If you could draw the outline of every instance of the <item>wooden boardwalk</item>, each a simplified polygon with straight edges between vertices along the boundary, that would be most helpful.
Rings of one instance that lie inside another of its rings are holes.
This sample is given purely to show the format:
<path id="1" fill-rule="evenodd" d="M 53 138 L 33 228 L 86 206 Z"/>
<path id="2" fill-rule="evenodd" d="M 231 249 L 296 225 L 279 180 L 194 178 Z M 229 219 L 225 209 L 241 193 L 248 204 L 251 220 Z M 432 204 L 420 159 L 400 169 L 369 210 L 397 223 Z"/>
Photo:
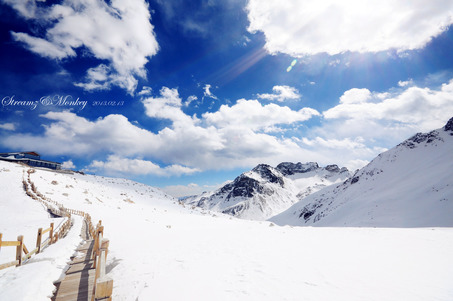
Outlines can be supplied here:
<path id="1" fill-rule="evenodd" d="M 73 258 L 69 268 L 66 272 L 64 279 L 58 282 L 54 283 L 56 287 L 56 291 L 51 301 L 91 301 L 92 297 L 95 277 L 95 269 L 92 268 L 94 260 L 90 259 L 94 245 L 94 240 L 88 240 L 76 250 L 82 254 Z"/>

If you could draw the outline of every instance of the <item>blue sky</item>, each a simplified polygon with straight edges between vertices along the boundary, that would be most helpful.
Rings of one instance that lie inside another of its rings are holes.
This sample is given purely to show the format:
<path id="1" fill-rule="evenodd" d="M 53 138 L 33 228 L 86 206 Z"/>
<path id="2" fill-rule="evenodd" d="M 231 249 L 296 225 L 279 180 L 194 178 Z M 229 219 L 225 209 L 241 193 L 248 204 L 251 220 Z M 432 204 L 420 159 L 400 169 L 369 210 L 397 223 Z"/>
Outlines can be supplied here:
<path id="1" fill-rule="evenodd" d="M 222 1 L 66 0 L 54 1 L 0 0 L 0 97 L 0 144 L 2 151 L 36 150 L 46 159 L 63 162 L 66 167 L 100 175 L 125 177 L 159 187 L 176 196 L 192 194 L 213 189 L 260 163 L 275 165 L 283 161 L 302 162 L 317 161 L 320 165 L 335 164 L 353 169 L 361 167 L 380 153 L 416 133 L 441 127 L 453 114 L 453 1 L 431 0 L 429 8 L 423 2 L 393 1 L 310 1 L 228 0 Z"/>

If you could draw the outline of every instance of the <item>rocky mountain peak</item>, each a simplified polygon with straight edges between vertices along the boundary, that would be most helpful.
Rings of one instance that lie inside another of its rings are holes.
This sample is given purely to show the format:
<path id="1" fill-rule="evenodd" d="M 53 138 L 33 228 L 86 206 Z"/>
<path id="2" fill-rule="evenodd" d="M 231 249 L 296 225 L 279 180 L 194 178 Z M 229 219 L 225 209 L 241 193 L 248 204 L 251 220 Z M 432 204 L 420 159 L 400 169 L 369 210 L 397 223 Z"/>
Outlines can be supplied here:
<path id="1" fill-rule="evenodd" d="M 270 182 L 271 183 L 277 183 L 282 187 L 284 186 L 284 182 L 282 178 L 274 168 L 269 165 L 265 164 L 260 164 L 251 170 L 254 172 L 258 174 L 264 179 Z"/>
<path id="2" fill-rule="evenodd" d="M 302 162 L 295 163 L 297 164 L 290 162 L 284 162 L 277 165 L 276 169 L 280 171 L 283 175 L 287 176 L 288 175 L 292 175 L 296 173 L 304 173 L 309 172 L 315 170 L 319 168 L 318 164 L 316 162 L 300 163 Z"/>

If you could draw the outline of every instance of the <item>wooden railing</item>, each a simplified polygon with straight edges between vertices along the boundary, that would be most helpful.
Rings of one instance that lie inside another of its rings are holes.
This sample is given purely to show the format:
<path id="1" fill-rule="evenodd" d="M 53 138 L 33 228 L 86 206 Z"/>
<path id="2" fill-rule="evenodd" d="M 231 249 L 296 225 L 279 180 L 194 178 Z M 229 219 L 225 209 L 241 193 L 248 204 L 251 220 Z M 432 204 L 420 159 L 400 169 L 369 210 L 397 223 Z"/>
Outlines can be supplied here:
<path id="1" fill-rule="evenodd" d="M 36 247 L 31 251 L 28 250 L 24 243 L 24 236 L 20 234 L 17 238 L 17 241 L 2 241 L 3 235 L 4 234 L 0 233 L 0 247 L 16 246 L 16 260 L 6 263 L 0 265 L 0 270 L 13 266 L 20 266 L 34 255 L 40 253 L 43 249 L 52 244 L 58 241 L 58 239 L 65 236 L 69 230 L 72 222 L 70 214 L 68 218 L 59 228 L 56 232 L 54 228 L 54 223 L 51 223 L 49 228 L 43 230 L 43 228 L 39 228 L 37 232 Z M 49 237 L 42 242 L 42 236 L 49 232 Z"/>
<path id="2" fill-rule="evenodd" d="M 88 231 L 89 236 L 94 240 L 94 245 L 91 257 L 93 259 L 93 268 L 96 268 L 92 301 L 102 300 L 105 301 L 112 300 L 113 285 L 113 281 L 110 277 L 106 276 L 106 261 L 108 252 L 109 240 L 104 238 L 103 237 L 104 228 L 100 220 L 94 228 L 90 214 L 80 210 L 65 208 L 63 204 L 57 202 L 45 196 L 38 191 L 36 185 L 31 180 L 30 175 L 35 172 L 32 168 L 28 170 L 27 181 L 23 180 L 24 188 L 26 192 L 29 196 L 45 205 L 47 209 L 53 213 L 54 215 L 71 217 L 71 214 L 80 216 L 84 218 Z M 57 210 L 52 204 L 56 205 L 58 208 Z"/>
<path id="3" fill-rule="evenodd" d="M 106 263 L 108 251 L 109 243 L 108 239 L 103 238 L 103 234 L 104 228 L 100 220 L 95 230 L 94 241 L 94 246 L 92 256 L 93 260 L 94 258 L 93 266 L 96 270 L 93 290 L 92 301 L 97 300 L 111 300 L 113 289 L 113 281 L 110 277 L 106 276 Z"/>

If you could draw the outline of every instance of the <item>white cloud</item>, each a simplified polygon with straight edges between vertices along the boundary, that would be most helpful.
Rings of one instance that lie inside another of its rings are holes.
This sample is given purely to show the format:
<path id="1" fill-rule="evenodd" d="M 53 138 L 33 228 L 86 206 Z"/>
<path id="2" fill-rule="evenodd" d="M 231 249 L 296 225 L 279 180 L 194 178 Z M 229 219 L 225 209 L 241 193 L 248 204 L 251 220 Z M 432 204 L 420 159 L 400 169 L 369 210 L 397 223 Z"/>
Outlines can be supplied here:
<path id="1" fill-rule="evenodd" d="M 155 118 L 168 119 L 176 123 L 185 124 L 185 125 L 192 124 L 197 121 L 188 116 L 181 110 L 182 104 L 182 100 L 180 97 L 177 89 L 171 89 L 164 86 L 160 91 L 160 97 L 152 97 L 144 99 L 142 101 L 146 110 L 146 115 Z"/>
<path id="2" fill-rule="evenodd" d="M 278 85 L 273 87 L 274 94 L 258 94 L 258 98 L 270 100 L 275 100 L 281 102 L 282 102 L 288 99 L 299 99 L 302 97 L 301 96 L 296 88 L 284 85 L 280 86 L 279 87 Z"/>
<path id="3" fill-rule="evenodd" d="M 280 124 L 292 124 L 290 123 L 305 121 L 314 116 L 320 115 L 316 110 L 309 108 L 303 108 L 298 111 L 294 111 L 287 107 L 271 103 L 263 106 L 261 103 L 256 100 L 251 100 L 239 99 L 236 104 L 232 106 L 222 105 L 218 111 L 213 113 L 208 112 L 203 114 L 203 118 L 208 124 L 216 126 L 218 128 L 245 128 L 255 130 L 261 130 Z"/>
<path id="4" fill-rule="evenodd" d="M 363 103 L 369 100 L 372 96 L 371 92 L 367 89 L 361 88 L 363 89 L 354 88 L 344 92 L 344 93 L 340 98 L 340 103 L 343 104 L 356 104 Z"/>
<path id="5" fill-rule="evenodd" d="M 139 96 L 151 95 L 152 93 L 152 88 L 148 86 L 143 86 L 142 90 L 136 94 Z"/>
<path id="6" fill-rule="evenodd" d="M 1 141 L 5 147 L 17 149 L 33 149 L 51 155 L 71 155 L 86 158 L 105 155 L 105 160 L 93 161 L 89 168 L 106 173 L 129 174 L 149 174 L 165 176 L 188 174 L 203 170 L 226 169 L 251 166 L 261 163 L 275 165 L 283 161 L 317 161 L 320 165 L 331 164 L 357 166 L 419 131 L 426 131 L 441 127 L 450 118 L 453 111 L 453 80 L 437 89 L 413 87 L 387 92 L 372 92 L 367 89 L 352 89 L 344 92 L 337 106 L 325 111 L 320 126 L 313 128 L 303 127 L 303 122 L 321 114 L 310 107 L 298 111 L 273 103 L 265 105 L 256 100 L 239 99 L 234 105 L 222 105 L 218 111 L 212 113 L 208 112 L 199 117 L 186 115 L 183 111 L 184 105 L 177 89 L 161 88 L 159 96 L 142 99 L 147 116 L 151 118 L 167 119 L 171 122 L 158 131 L 153 132 L 140 128 L 121 115 L 110 115 L 90 121 L 71 112 L 49 112 L 40 116 L 45 118 L 44 133 L 40 135 L 9 133 Z M 286 137 L 284 131 L 290 128 L 292 135 Z M 162 162 L 163 167 L 152 162 Z"/>
<path id="7" fill-rule="evenodd" d="M 133 175 L 147 175 L 170 176 L 179 176 L 185 174 L 192 174 L 200 171 L 199 169 L 182 166 L 177 164 L 164 167 L 163 168 L 156 164 L 150 161 L 139 159 L 131 159 L 122 157 L 115 155 L 109 155 L 106 162 L 95 160 L 85 169 L 90 172 L 97 171 L 102 171 L 107 174 L 118 175 L 118 174 Z"/>
<path id="8" fill-rule="evenodd" d="M 248 30 L 253 33 L 259 31 L 264 33 L 266 40 L 265 48 L 271 53 L 281 52 L 295 56 L 309 55 L 319 53 L 338 54 L 346 51 L 375 52 L 391 49 L 406 50 L 423 48 L 431 39 L 444 31 L 453 21 L 453 1 L 435 0 L 429 2 L 429 10 L 426 1 L 385 0 L 373 0 L 369 1 L 351 0 L 338 1 L 330 0 L 320 0 L 316 1 L 306 0 L 284 1 L 262 0 L 250 0 L 247 5 L 248 17 L 250 24 Z"/>
<path id="9" fill-rule="evenodd" d="M 207 84 L 206 84 L 203 89 L 204 90 L 204 94 L 203 98 L 207 97 L 210 98 L 217 100 L 218 100 L 218 97 L 213 94 L 212 93 L 210 90 L 211 89 L 211 85 Z"/>
<path id="10" fill-rule="evenodd" d="M 46 0 L 36 0 L 38 1 L 30 0 L 3 0 L 4 3 L 11 5 L 14 9 L 18 11 L 20 15 L 27 19 L 34 18 L 38 11 L 39 10 L 36 2 L 43 2 Z"/>
<path id="11" fill-rule="evenodd" d="M 408 88 L 397 94 L 371 92 L 366 89 L 352 89 L 345 92 L 340 98 L 340 104 L 322 113 L 326 119 L 338 119 L 347 120 L 351 124 L 358 120 L 363 124 L 367 123 L 374 126 L 378 123 L 386 126 L 398 127 L 402 130 L 407 129 L 421 131 L 428 131 L 436 128 L 440 128 L 451 116 L 453 111 L 453 80 L 443 85 L 438 90 L 427 88 L 421 88 L 414 86 Z M 371 130 L 363 126 L 358 129 L 364 131 Z M 373 133 L 376 134 L 376 128 Z"/>
<path id="12" fill-rule="evenodd" d="M 156 149 L 160 143 L 158 137 L 154 134 L 138 127 L 129 122 L 125 116 L 121 115 L 109 115 L 94 121 L 90 121 L 71 112 L 66 111 L 62 112 L 49 112 L 40 116 L 53 122 L 44 126 L 44 134 L 40 136 L 31 134 L 16 134 L 5 138 L 2 144 L 11 146 L 13 148 L 32 149 L 53 155 L 67 155 L 88 156 L 99 153 L 114 153 L 122 155 L 129 155 L 142 154 L 147 150 L 152 151 Z"/>
<path id="13" fill-rule="evenodd" d="M 406 81 L 400 81 L 398 82 L 398 86 L 403 87 L 405 87 L 409 85 L 413 85 L 413 81 L 414 80 L 410 79 Z"/>
<path id="14" fill-rule="evenodd" d="M 16 127 L 14 123 L 2 123 L 4 124 L 0 124 L 0 129 L 11 131 L 15 131 L 16 129 Z"/>
<path id="15" fill-rule="evenodd" d="M 44 39 L 31 36 L 25 33 L 17 32 L 11 32 L 12 36 L 14 40 L 23 43 L 27 46 L 30 51 L 37 53 L 43 56 L 52 59 L 63 59 L 63 58 L 76 56 L 76 52 L 72 48 L 68 47 L 62 47 L 61 45 L 57 45 Z"/>
<path id="16" fill-rule="evenodd" d="M 146 78 L 146 71 L 144 67 L 150 57 L 156 54 L 159 47 L 150 21 L 150 14 L 147 3 L 142 0 L 125 1 L 121 0 L 113 0 L 109 2 L 85 0 L 79 1 L 65 0 L 60 4 L 55 4 L 49 7 L 37 8 L 35 1 L 28 1 L 22 0 L 17 3 L 7 0 L 7 3 L 17 10 L 23 17 L 36 20 L 45 25 L 45 34 L 41 37 L 34 36 L 24 33 L 12 32 L 14 39 L 22 43 L 31 51 L 45 57 L 59 60 L 77 55 L 75 49 L 83 48 L 96 58 L 108 62 L 89 69 L 84 82 L 75 84 L 87 90 L 108 89 L 112 84 L 125 89 L 131 94 L 136 90 L 137 77 Z"/>
<path id="17" fill-rule="evenodd" d="M 198 100 L 198 97 L 194 95 L 190 95 L 192 96 L 189 96 L 184 104 L 184 106 L 188 107 L 192 102 Z"/>
<path id="18" fill-rule="evenodd" d="M 75 169 L 76 167 L 73 162 L 72 160 L 69 160 L 64 162 L 61 165 L 61 167 L 64 169 Z"/>

